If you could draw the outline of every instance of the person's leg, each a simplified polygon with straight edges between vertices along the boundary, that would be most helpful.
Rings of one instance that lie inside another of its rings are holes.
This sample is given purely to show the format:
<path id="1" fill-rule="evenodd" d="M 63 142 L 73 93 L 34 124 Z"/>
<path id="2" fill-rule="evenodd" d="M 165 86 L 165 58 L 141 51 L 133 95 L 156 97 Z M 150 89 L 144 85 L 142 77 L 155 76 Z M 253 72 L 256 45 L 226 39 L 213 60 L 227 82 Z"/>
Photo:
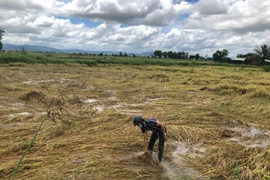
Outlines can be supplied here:
<path id="1" fill-rule="evenodd" d="M 159 132 L 159 136 L 158 151 L 159 151 L 158 154 L 158 158 L 160 162 L 161 162 L 163 154 L 164 148 L 164 139 L 162 131 L 160 134 Z"/>
<path id="2" fill-rule="evenodd" d="M 152 132 L 152 133 L 149 143 L 148 150 L 151 151 L 153 150 L 153 147 L 155 142 L 158 137 L 158 134 L 156 132 Z"/>

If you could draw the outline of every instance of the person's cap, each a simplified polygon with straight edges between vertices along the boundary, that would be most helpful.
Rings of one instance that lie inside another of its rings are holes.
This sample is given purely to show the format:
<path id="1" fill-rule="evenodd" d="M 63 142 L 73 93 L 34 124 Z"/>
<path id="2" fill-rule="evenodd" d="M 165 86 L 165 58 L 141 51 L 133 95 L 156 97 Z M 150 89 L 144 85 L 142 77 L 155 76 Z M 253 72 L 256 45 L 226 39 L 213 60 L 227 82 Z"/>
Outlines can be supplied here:
<path id="1" fill-rule="evenodd" d="M 134 121 L 134 126 L 135 126 L 142 120 L 144 119 L 140 116 L 135 116 Z"/>

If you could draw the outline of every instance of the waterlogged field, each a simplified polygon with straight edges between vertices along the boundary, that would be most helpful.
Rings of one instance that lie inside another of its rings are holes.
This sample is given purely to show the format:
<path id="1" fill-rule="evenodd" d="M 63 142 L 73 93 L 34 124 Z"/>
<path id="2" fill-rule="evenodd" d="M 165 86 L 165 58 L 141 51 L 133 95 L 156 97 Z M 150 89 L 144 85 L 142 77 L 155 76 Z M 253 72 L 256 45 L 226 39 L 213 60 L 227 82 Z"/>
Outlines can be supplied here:
<path id="1" fill-rule="evenodd" d="M 258 68 L 223 67 L 209 66 L 187 67 L 176 66 L 166 67 L 162 66 L 100 65 L 89 67 L 85 65 L 68 64 L 64 65 L 32 65 L 21 64 L 17 65 L 0 65 L 0 179 L 9 179 L 19 162 L 44 117 L 45 121 L 29 151 L 25 156 L 13 179 L 165 179 L 270 179 L 270 174 L 270 75 Z M 165 146 L 164 158 L 161 164 L 156 163 L 156 152 L 151 155 L 143 156 L 143 136 L 139 129 L 132 124 L 133 116 L 139 114 L 145 117 L 154 117 L 166 124 L 169 138 Z"/>

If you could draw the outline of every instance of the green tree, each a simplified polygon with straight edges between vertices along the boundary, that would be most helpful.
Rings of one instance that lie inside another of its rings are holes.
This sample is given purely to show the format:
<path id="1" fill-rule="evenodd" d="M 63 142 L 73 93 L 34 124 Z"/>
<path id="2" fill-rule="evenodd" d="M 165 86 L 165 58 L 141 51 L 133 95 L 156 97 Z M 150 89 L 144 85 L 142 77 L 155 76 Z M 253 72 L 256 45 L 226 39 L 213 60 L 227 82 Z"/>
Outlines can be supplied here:
<path id="1" fill-rule="evenodd" d="M 195 56 L 195 58 L 197 61 L 200 57 L 199 53 L 198 52 Z"/>
<path id="2" fill-rule="evenodd" d="M 5 31 L 3 30 L 5 29 L 0 27 L 0 50 L 2 50 L 3 45 L 1 39 L 2 41 L 2 36 L 3 38 Z"/>
<path id="3" fill-rule="evenodd" d="M 261 47 L 257 46 L 256 47 L 254 50 L 255 52 L 260 58 L 261 59 L 260 62 L 262 64 L 266 61 L 264 60 L 270 57 L 270 47 L 268 45 L 264 44 L 264 45 L 259 46 Z"/>
<path id="4" fill-rule="evenodd" d="M 181 54 L 181 52 L 177 52 L 177 58 L 180 59 L 181 59 L 182 52 Z"/>
<path id="5" fill-rule="evenodd" d="M 168 57 L 171 58 L 173 58 L 173 52 L 171 51 L 168 52 Z"/>
<path id="6" fill-rule="evenodd" d="M 168 57 L 168 53 L 167 52 L 163 52 L 163 57 L 166 58 Z"/>
<path id="7" fill-rule="evenodd" d="M 224 49 L 222 51 L 218 50 L 219 51 L 215 51 L 217 52 L 213 54 L 213 57 L 214 61 L 221 61 L 221 59 L 227 57 L 229 53 L 228 50 Z"/>
<path id="8" fill-rule="evenodd" d="M 173 52 L 173 59 L 177 59 L 178 55 L 178 53 L 177 52 Z"/>
<path id="9" fill-rule="evenodd" d="M 155 50 L 154 52 L 154 56 L 157 57 L 157 55 L 160 59 L 162 56 L 162 51 L 160 50 Z"/>
<path id="10" fill-rule="evenodd" d="M 27 53 L 23 45 L 21 49 L 22 54 L 26 55 Z"/>

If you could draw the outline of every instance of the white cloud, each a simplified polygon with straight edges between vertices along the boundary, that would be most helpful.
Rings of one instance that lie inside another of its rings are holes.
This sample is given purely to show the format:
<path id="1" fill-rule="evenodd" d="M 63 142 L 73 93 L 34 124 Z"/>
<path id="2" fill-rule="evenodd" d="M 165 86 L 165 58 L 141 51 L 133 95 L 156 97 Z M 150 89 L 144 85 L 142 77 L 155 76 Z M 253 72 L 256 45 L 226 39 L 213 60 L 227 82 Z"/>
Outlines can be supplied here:
<path id="1" fill-rule="evenodd" d="M 246 53 L 252 51 L 255 45 L 265 44 L 269 44 L 270 40 L 270 1 L 266 0 L 257 1 L 253 0 L 200 0 L 196 3 L 192 3 L 182 0 L 73 0 L 10 0 L 6 1 L 0 1 L 0 11 L 5 13 L 0 13 L 0 27 L 4 27 L 6 32 L 2 43 L 47 45 L 58 48 L 80 48 L 92 50 L 102 50 L 136 52 L 152 51 L 158 49 L 165 51 L 188 51 L 192 53 L 208 54 L 210 57 L 217 50 L 224 49 L 228 49 L 232 56 L 238 53 Z M 88 26 L 92 22 L 98 22 L 98 25 Z M 79 23 L 75 18 L 80 18 L 85 20 Z"/>
<path id="2" fill-rule="evenodd" d="M 208 15 L 223 14 L 227 14 L 228 12 L 228 4 L 227 4 L 222 0 L 202 0 L 198 2 L 194 8 L 200 15 Z"/>
<path id="3" fill-rule="evenodd" d="M 270 28 L 270 23 L 269 19 L 270 13 L 269 9 L 270 7 L 270 1 L 263 0 L 258 3 L 258 1 L 251 0 L 230 2 L 229 7 L 223 5 L 225 3 L 218 0 L 203 0 L 194 6 L 200 11 L 194 12 L 192 13 L 189 19 L 186 20 L 185 25 L 186 28 L 202 28 L 210 30 L 221 31 L 227 31 L 240 33 L 244 33 L 256 31 L 263 31 Z M 213 2 L 209 9 L 215 9 L 213 10 L 206 10 L 205 4 L 210 3 L 208 2 Z M 226 7 L 227 10 L 222 13 L 222 10 L 218 10 L 223 7 Z M 220 13 L 215 13 L 211 14 L 210 11 L 216 11 Z M 199 10 L 203 8 L 203 13 Z M 216 6 L 217 3 L 221 5 Z"/>
<path id="4" fill-rule="evenodd" d="M 121 0 L 116 1 L 116 0 L 75 0 L 59 8 L 59 13 L 70 17 L 74 16 L 78 17 L 87 18 L 92 20 L 107 21 L 123 23 L 127 24 L 137 22 L 136 20 L 144 17 L 154 9 L 158 7 L 159 1 L 145 0 L 137 1 L 133 0 L 129 1 Z"/>
<path id="5" fill-rule="evenodd" d="M 51 27 L 54 23 L 54 18 L 52 17 L 50 17 L 43 15 L 41 16 L 40 16 L 32 23 L 30 23 L 30 26 L 37 27 L 47 27 L 47 28 Z"/>
<path id="6" fill-rule="evenodd" d="M 39 4 L 40 3 L 34 0 L 9 0 L 5 1 L 0 1 L 0 9 L 7 11 L 5 10 L 18 11 L 24 11 L 37 9 L 35 10 L 41 10 L 42 8 L 43 7 Z M 41 1 L 40 2 L 41 4 Z"/>
<path id="7" fill-rule="evenodd" d="M 86 18 L 97 21 L 108 21 L 115 22 L 132 25 L 141 25 L 141 24 L 153 26 L 164 26 L 172 22 L 179 15 L 187 12 L 191 5 L 184 1 L 179 4 L 174 4 L 169 0 L 128 0 L 130 1 L 122 0 L 75 0 L 70 3 L 66 4 L 59 9 L 59 13 L 70 17 L 74 16 L 79 17 Z"/>
<path id="8" fill-rule="evenodd" d="M 181 15 L 186 13 L 189 12 L 191 5 L 184 1 L 183 1 L 179 4 L 173 4 L 169 1 L 165 1 L 167 0 L 161 2 L 160 7 L 159 9 L 156 9 L 151 13 L 146 16 L 146 18 L 141 21 L 142 23 L 143 24 L 155 26 L 165 26 L 171 24 L 173 24 L 177 18 Z"/>

